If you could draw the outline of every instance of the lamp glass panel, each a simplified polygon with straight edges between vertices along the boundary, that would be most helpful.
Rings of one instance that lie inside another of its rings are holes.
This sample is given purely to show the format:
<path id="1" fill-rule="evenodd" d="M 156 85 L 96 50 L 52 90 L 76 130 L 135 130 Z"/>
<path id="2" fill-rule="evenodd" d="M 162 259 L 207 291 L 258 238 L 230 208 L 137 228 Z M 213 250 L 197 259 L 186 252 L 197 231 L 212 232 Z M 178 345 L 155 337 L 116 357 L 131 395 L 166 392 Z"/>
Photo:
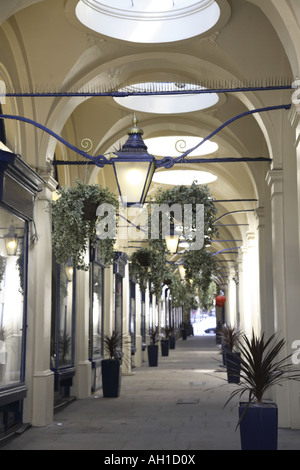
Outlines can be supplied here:
<path id="1" fill-rule="evenodd" d="M 154 170 L 154 164 L 151 162 L 115 162 L 114 165 L 117 182 L 121 197 L 123 202 L 128 204 L 139 203 L 143 203 L 150 185 Z"/>

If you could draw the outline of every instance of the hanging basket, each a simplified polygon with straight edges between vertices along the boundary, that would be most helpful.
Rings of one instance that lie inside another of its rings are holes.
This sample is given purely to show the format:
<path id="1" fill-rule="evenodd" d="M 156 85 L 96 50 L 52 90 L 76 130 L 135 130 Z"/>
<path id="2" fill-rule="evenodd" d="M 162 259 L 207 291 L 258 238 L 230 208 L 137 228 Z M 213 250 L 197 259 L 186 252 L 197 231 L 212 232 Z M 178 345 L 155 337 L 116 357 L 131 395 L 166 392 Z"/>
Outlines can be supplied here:
<path id="1" fill-rule="evenodd" d="M 93 202 L 89 200 L 85 200 L 83 204 L 83 214 L 82 216 L 83 220 L 88 221 L 90 221 L 96 218 L 96 213 L 98 205 L 98 203 Z"/>

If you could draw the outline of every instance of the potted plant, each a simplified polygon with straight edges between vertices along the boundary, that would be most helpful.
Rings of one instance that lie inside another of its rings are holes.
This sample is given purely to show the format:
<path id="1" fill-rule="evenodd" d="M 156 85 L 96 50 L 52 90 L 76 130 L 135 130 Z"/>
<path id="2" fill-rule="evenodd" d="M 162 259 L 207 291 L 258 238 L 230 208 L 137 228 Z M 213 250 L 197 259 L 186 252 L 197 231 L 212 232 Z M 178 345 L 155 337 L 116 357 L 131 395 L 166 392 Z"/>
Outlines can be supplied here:
<path id="1" fill-rule="evenodd" d="M 118 210 L 118 201 L 114 195 L 109 190 L 98 185 L 87 185 L 76 179 L 76 187 L 66 188 L 62 187 L 57 190 L 59 197 L 57 200 L 50 203 L 49 209 L 52 215 L 53 230 L 52 235 L 52 243 L 57 263 L 64 265 L 71 259 L 76 268 L 87 270 L 88 266 L 85 261 L 85 255 L 90 243 L 92 247 L 97 247 L 101 253 L 104 263 L 109 265 L 113 262 L 115 238 L 111 237 L 98 239 L 96 231 L 96 223 L 98 220 L 96 214 L 96 210 L 99 205 L 106 203 Z M 112 213 L 100 219 L 106 223 L 106 228 L 116 226 L 116 216 Z M 88 206 L 92 206 L 92 210 L 88 215 Z"/>
<path id="2" fill-rule="evenodd" d="M 223 363 L 227 368 L 227 375 L 228 383 L 238 383 L 240 374 L 240 353 L 238 350 L 242 333 L 240 329 L 231 326 L 226 324 L 227 325 L 223 325 L 221 332 L 222 338 L 222 347 Z"/>
<path id="3" fill-rule="evenodd" d="M 238 395 L 240 398 L 246 393 L 248 396 L 248 400 L 239 402 L 239 418 L 238 425 L 240 429 L 241 441 L 242 450 L 277 450 L 278 423 L 278 411 L 276 403 L 265 400 L 266 393 L 275 385 L 280 385 L 287 380 L 300 380 L 300 371 L 294 369 L 292 364 L 289 360 L 292 354 L 287 356 L 282 357 L 285 339 L 278 340 L 276 333 L 272 335 L 266 340 L 264 334 L 257 338 L 253 331 L 250 340 L 245 334 L 241 335 L 243 340 L 240 344 L 241 355 L 240 362 L 241 373 L 239 385 L 231 394 L 226 404 L 234 397 Z"/>
<path id="4" fill-rule="evenodd" d="M 171 330 L 170 328 L 166 326 L 164 329 L 164 337 L 165 338 L 161 339 L 161 350 L 162 356 L 167 356 L 169 355 L 170 343 L 170 336 Z"/>
<path id="5" fill-rule="evenodd" d="M 175 349 L 176 343 L 176 336 L 175 331 L 173 327 L 170 328 L 169 337 L 170 349 Z"/>
<path id="6" fill-rule="evenodd" d="M 103 397 L 117 397 L 120 395 L 121 381 L 121 373 L 122 375 L 121 364 L 123 355 L 122 353 L 123 335 L 118 332 L 113 331 L 113 333 L 108 335 L 104 335 L 103 339 L 105 356 L 106 358 L 102 360 L 101 365 L 102 380 L 103 390 Z"/>
<path id="7" fill-rule="evenodd" d="M 150 339 L 150 343 L 147 347 L 148 355 L 148 362 L 150 367 L 156 367 L 158 364 L 158 329 L 156 326 L 155 328 L 151 328 L 149 331 Z"/>

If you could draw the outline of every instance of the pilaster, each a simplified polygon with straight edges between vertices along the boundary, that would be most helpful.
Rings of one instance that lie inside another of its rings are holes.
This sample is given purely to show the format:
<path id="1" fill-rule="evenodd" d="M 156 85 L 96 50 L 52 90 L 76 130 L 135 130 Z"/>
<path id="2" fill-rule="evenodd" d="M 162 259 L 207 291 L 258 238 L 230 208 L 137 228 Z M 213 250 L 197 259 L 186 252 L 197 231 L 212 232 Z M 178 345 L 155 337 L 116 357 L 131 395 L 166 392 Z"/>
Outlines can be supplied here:
<path id="1" fill-rule="evenodd" d="M 57 183 L 48 172 L 40 172 L 40 176 L 44 179 L 45 183 L 43 190 L 38 195 L 35 205 L 34 216 L 35 224 L 31 224 L 31 237 L 32 243 L 29 248 L 28 282 L 27 339 L 26 362 L 26 381 L 30 384 L 28 397 L 24 403 L 24 420 L 35 426 L 44 426 L 50 423 L 53 418 L 54 396 L 54 376 L 50 368 L 51 315 L 52 287 L 52 254 L 51 233 L 52 229 L 51 216 L 48 210 L 48 205 L 52 198 L 52 192 L 56 189 Z"/>

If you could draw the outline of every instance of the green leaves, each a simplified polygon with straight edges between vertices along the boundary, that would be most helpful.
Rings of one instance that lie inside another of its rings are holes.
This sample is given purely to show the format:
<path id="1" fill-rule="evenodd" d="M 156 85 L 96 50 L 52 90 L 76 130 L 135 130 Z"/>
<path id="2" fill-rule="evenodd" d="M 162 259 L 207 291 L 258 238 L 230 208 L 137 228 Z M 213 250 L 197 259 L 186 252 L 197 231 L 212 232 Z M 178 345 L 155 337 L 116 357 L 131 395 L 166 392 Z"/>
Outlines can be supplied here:
<path id="1" fill-rule="evenodd" d="M 63 188 L 58 189 L 59 199 L 49 204 L 52 217 L 53 226 L 52 239 L 53 248 L 58 264 L 65 264 L 71 259 L 76 268 L 87 270 L 89 265 L 84 261 L 90 241 L 92 246 L 99 248 L 105 264 L 112 264 L 114 252 L 113 250 L 115 239 L 98 240 L 95 227 L 96 221 L 96 207 L 101 204 L 108 203 L 118 209 L 118 202 L 114 195 L 110 193 L 108 189 L 104 188 L 99 185 L 85 185 L 80 180 L 76 180 L 76 187 L 72 188 Z M 84 210 L 87 202 L 94 205 L 94 213 L 90 219 L 85 218 Z"/>

